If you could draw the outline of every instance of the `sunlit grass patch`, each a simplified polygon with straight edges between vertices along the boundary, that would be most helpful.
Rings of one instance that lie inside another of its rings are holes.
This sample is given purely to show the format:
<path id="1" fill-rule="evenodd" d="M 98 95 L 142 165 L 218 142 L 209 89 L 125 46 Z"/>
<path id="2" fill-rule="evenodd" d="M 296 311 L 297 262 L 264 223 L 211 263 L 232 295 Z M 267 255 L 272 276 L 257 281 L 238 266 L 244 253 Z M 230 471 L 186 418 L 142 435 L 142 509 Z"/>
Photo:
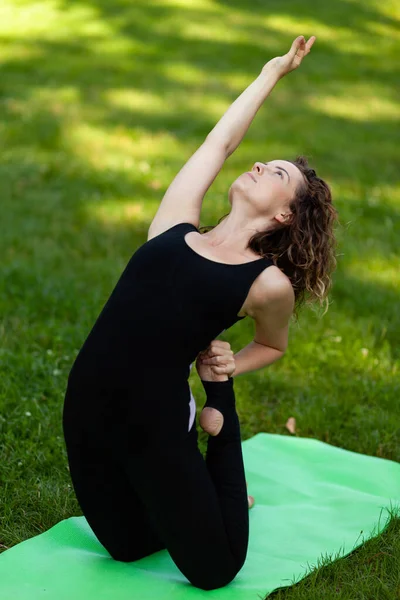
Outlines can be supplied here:
<path id="1" fill-rule="evenodd" d="M 258 160 L 294 159 L 297 154 L 307 154 L 315 171 L 329 183 L 340 218 L 338 258 L 328 312 L 321 320 L 318 311 L 304 310 L 297 324 L 291 324 L 288 349 L 283 359 L 265 369 L 238 378 L 236 388 L 243 440 L 261 431 L 288 434 L 285 424 L 290 416 L 296 417 L 297 435 L 310 436 L 341 447 L 392 460 L 400 460 L 399 404 L 400 340 L 399 288 L 400 190 L 398 163 L 398 60 L 400 8 L 398 2 L 371 0 L 313 4 L 272 0 L 267 5 L 236 0 L 160 0 L 156 2 L 33 0 L 3 0 L 0 7 L 0 58 L 2 92 L 0 102 L 2 233 L 1 324 L 0 461 L 6 486 L 1 486 L 0 503 L 4 508 L 0 539 L 7 546 L 37 534 L 80 510 L 70 484 L 60 418 L 67 377 L 72 362 L 130 257 L 146 240 L 148 228 L 171 181 L 236 97 L 251 83 L 267 60 L 287 51 L 296 35 L 317 36 L 312 55 L 302 68 L 281 81 L 258 112 L 240 147 L 231 155 L 205 197 L 200 225 L 212 225 L 229 212 L 228 191 L 232 182 Z M 385 534 L 353 556 L 338 562 L 330 570 L 320 567 L 308 581 L 282 593 L 285 597 L 318 600 L 333 592 L 342 599 L 393 597 L 397 590 L 393 576 L 400 563 L 397 519 Z M 236 352 L 254 337 L 253 323 L 248 318 L 224 334 Z M 189 380 L 200 410 L 204 392 L 193 369 Z M 199 431 L 200 446 L 204 452 L 206 437 Z"/>

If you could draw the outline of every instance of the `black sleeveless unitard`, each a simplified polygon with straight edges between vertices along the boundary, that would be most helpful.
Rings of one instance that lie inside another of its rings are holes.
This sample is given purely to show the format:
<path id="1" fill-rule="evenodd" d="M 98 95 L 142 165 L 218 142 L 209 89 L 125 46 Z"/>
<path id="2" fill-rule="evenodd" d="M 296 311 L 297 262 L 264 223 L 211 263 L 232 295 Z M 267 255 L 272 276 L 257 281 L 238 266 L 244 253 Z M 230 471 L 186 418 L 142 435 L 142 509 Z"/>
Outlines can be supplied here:
<path id="1" fill-rule="evenodd" d="M 166 547 L 177 566 L 193 585 L 206 589 L 221 587 L 233 579 L 244 563 L 247 550 L 248 512 L 239 423 L 235 407 L 233 379 L 223 382 L 203 382 L 209 405 L 226 406 L 224 426 L 219 436 L 209 436 L 206 461 L 198 450 L 193 401 L 188 382 L 191 367 L 199 352 L 203 350 L 222 332 L 242 318 L 238 314 L 256 277 L 274 261 L 263 257 L 243 264 L 230 265 L 205 258 L 189 247 L 184 238 L 185 234 L 199 229 L 189 223 L 179 223 L 146 242 L 133 254 L 78 354 L 69 373 L 63 411 L 63 426 L 71 476 L 79 503 L 88 522 L 97 537 L 115 560 L 134 561 Z"/>

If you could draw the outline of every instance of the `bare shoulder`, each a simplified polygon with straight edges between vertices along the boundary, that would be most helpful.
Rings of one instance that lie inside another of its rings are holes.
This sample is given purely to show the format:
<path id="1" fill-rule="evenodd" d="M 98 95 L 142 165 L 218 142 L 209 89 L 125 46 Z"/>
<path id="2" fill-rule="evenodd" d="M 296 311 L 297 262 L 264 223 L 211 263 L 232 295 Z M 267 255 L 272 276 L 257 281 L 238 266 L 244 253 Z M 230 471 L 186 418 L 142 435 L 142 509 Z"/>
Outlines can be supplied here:
<path id="1" fill-rule="evenodd" d="M 264 270 L 257 278 L 252 287 L 249 299 L 248 312 L 249 316 L 254 318 L 259 311 L 270 310 L 275 308 L 280 309 L 284 312 L 292 312 L 295 301 L 295 293 L 291 282 L 288 276 L 283 273 L 277 266 L 273 265 Z"/>
<path id="2" fill-rule="evenodd" d="M 180 218 L 174 219 L 167 221 L 161 221 L 153 222 L 148 231 L 147 241 L 149 241 L 153 238 L 180 224 L 189 224 L 194 225 L 197 229 L 199 225 L 197 222 L 197 226 L 193 221 L 195 220 L 191 217 L 183 221 L 181 214 Z"/>

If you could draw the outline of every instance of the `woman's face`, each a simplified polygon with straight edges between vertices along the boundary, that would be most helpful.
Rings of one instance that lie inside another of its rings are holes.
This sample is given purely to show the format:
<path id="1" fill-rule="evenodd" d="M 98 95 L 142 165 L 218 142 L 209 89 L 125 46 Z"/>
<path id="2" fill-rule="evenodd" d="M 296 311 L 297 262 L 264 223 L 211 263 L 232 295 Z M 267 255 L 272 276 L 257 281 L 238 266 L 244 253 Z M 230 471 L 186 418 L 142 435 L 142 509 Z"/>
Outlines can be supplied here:
<path id="1" fill-rule="evenodd" d="M 295 194 L 296 189 L 300 182 L 304 182 L 304 178 L 301 172 L 295 165 L 288 161 L 276 159 L 272 160 L 267 163 L 259 162 L 255 162 L 250 172 L 251 176 L 247 173 L 240 175 L 233 183 L 229 191 L 229 199 L 231 203 L 238 198 L 245 198 L 261 215 L 275 216 L 276 214 L 287 213 L 291 201 Z"/>

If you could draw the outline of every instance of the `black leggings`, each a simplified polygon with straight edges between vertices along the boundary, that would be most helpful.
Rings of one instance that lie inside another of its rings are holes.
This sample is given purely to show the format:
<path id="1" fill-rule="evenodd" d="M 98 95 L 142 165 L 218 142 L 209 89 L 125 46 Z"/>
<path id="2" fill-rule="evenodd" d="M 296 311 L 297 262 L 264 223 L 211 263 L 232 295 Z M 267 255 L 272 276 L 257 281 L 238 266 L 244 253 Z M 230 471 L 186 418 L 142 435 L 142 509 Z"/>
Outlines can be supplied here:
<path id="1" fill-rule="evenodd" d="M 176 441 L 165 436 L 159 443 L 155 440 L 142 451 L 126 452 L 126 444 L 122 452 L 118 439 L 108 439 L 106 443 L 88 443 L 74 437 L 74 421 L 63 416 L 63 425 L 71 478 L 78 502 L 88 523 L 99 541 L 115 560 L 127 562 L 135 561 L 160 550 L 167 549 L 174 563 L 191 584 L 204 590 L 210 590 L 224 586 L 233 580 L 245 562 L 248 547 L 249 527 L 248 503 L 238 415 L 236 411 L 233 379 L 220 382 L 202 381 L 207 397 L 206 405 L 218 408 L 224 415 L 224 425 L 218 436 L 208 436 L 206 460 L 202 455 L 198 446 L 198 434 L 195 422 L 188 434 Z"/>

